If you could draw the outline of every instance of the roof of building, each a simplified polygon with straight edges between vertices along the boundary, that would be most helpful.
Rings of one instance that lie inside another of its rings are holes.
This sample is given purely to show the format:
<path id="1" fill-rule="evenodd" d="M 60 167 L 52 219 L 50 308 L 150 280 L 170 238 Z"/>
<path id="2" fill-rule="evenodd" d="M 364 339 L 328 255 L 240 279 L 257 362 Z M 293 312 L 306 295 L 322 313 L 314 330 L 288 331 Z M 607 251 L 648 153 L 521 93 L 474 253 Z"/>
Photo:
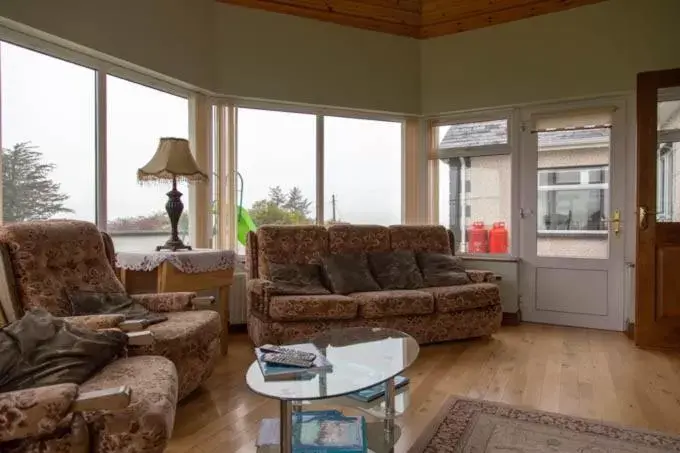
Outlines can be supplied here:
<path id="1" fill-rule="evenodd" d="M 507 142 L 507 124 L 505 120 L 474 123 L 467 123 L 450 126 L 440 144 L 440 148 L 466 148 L 486 145 L 503 144 Z M 610 128 L 596 128 L 565 131 L 545 132 L 539 134 L 538 139 L 539 147 L 568 147 L 598 145 L 608 141 L 610 133 Z"/>

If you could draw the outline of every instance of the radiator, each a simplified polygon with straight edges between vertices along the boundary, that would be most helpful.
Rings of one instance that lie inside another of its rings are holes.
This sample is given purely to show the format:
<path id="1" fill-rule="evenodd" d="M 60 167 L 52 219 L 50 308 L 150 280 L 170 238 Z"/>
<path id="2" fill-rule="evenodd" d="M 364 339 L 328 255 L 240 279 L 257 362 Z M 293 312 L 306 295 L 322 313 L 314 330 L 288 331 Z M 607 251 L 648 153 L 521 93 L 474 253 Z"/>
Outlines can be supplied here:
<path id="1" fill-rule="evenodd" d="M 246 284 L 246 273 L 235 273 L 234 276 L 230 291 L 229 306 L 229 314 L 230 324 L 246 324 L 247 320 Z"/>

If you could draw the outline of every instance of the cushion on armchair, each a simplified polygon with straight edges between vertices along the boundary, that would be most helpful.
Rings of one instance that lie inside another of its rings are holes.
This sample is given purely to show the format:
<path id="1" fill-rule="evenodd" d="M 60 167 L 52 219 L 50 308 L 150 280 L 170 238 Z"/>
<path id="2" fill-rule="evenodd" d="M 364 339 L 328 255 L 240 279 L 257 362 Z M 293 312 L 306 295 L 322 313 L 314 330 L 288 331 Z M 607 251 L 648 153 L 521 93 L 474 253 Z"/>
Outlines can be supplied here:
<path id="1" fill-rule="evenodd" d="M 320 265 L 311 263 L 307 264 L 302 264 L 288 263 L 284 264 L 278 263 L 269 263 L 270 279 L 273 284 L 271 290 L 271 294 L 282 295 L 327 295 L 332 293 L 324 286 L 321 280 L 321 274 L 322 270 Z"/>
<path id="2" fill-rule="evenodd" d="M 449 254 L 424 252 L 417 254 L 417 259 L 424 278 L 424 283 L 426 287 L 433 287 L 454 286 L 467 284 L 471 282 L 464 268 L 462 259 Z"/>
<path id="3" fill-rule="evenodd" d="M 373 275 L 382 289 L 389 290 L 416 289 L 423 287 L 423 279 L 420 271 L 418 267 L 414 253 L 408 250 L 397 250 L 399 251 L 381 252 L 372 253 L 368 255 L 370 267 Z"/>
<path id="4" fill-rule="evenodd" d="M 23 317 L 0 330 L 0 393 L 36 387 L 68 383 L 81 384 L 124 351 L 128 343 L 127 335 L 119 331 L 95 331 L 78 327 L 61 319 L 54 317 L 44 310 L 39 309 L 26 313 Z"/>
<path id="5" fill-rule="evenodd" d="M 367 256 L 364 254 L 333 254 L 322 257 L 322 260 L 325 273 L 333 293 L 340 294 L 347 294 L 355 292 L 375 291 L 379 291 L 380 287 L 373 277 L 369 268 Z"/>
<path id="6" fill-rule="evenodd" d="M 134 301 L 125 293 L 116 292 L 114 293 L 108 293 L 89 291 L 73 291 L 67 293 L 68 298 L 71 303 L 73 315 L 120 314 L 125 315 L 125 319 L 142 321 L 142 325 L 146 328 L 150 325 L 168 320 L 166 315 L 151 312 L 145 307 L 139 303 Z"/>

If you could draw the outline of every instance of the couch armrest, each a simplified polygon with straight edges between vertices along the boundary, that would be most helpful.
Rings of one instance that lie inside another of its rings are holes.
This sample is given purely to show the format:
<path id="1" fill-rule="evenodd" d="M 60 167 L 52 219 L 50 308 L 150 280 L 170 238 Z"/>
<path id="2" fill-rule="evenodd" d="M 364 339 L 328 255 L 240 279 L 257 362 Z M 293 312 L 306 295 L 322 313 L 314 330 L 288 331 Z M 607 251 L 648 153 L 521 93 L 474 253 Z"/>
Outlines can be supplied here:
<path id="1" fill-rule="evenodd" d="M 62 319 L 67 322 L 76 326 L 93 330 L 116 328 L 125 321 L 125 316 L 121 314 L 102 314 L 100 315 L 88 315 L 64 317 Z"/>
<path id="2" fill-rule="evenodd" d="M 4 423 L 0 423 L 0 443 L 8 441 L 30 437 L 44 436 L 56 430 L 60 422 L 72 411 L 71 407 L 76 400 L 78 393 L 78 386 L 74 384 L 61 384 L 4 393 L 0 393 L 0 410 Z"/>
<path id="3" fill-rule="evenodd" d="M 496 281 L 496 274 L 490 271 L 482 270 L 466 270 L 467 275 L 473 283 L 477 283 L 490 282 L 492 283 Z"/>
<path id="4" fill-rule="evenodd" d="M 269 316 L 269 304 L 271 296 L 271 290 L 274 284 L 270 281 L 261 279 L 251 279 L 247 281 L 247 298 L 248 312 L 253 311 Z"/>
<path id="5" fill-rule="evenodd" d="M 155 312 L 166 312 L 189 311 L 193 310 L 193 300 L 197 294 L 193 292 L 171 292 L 167 293 L 132 294 L 130 297 L 135 301 L 143 305 L 149 310 Z"/>

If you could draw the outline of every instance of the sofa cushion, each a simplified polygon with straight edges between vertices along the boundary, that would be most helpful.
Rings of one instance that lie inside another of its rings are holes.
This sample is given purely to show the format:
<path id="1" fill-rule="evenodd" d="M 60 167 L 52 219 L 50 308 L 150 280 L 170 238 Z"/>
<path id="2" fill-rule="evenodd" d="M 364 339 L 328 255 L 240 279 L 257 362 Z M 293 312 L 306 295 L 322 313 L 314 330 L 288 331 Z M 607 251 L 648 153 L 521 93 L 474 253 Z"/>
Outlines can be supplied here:
<path id="1" fill-rule="evenodd" d="M 305 294 L 310 295 L 324 295 L 331 293 L 322 283 L 321 278 L 322 267 L 318 264 L 297 264 L 291 263 L 285 264 L 273 263 L 269 263 L 270 279 L 273 283 L 271 291 L 272 294 L 285 295 Z"/>
<path id="2" fill-rule="evenodd" d="M 443 226 L 429 225 L 395 225 L 389 227 L 390 233 L 391 248 L 394 250 L 411 250 L 415 252 L 425 252 L 450 253 L 451 251 L 447 230 Z"/>
<path id="3" fill-rule="evenodd" d="M 359 292 L 350 294 L 350 297 L 359 303 L 359 317 L 370 319 L 382 318 L 392 316 L 419 315 L 430 314 L 434 312 L 434 302 L 432 294 L 427 292 L 412 290 L 386 290 L 388 291 L 366 292 Z"/>
<path id="4" fill-rule="evenodd" d="M 413 252 L 408 250 L 398 250 L 400 251 L 378 252 L 369 254 L 368 258 L 371 271 L 376 280 L 382 289 L 387 290 L 416 289 L 424 286 L 423 282 L 423 278 L 417 264 L 415 256 Z"/>
<path id="5" fill-rule="evenodd" d="M 353 319 L 357 315 L 357 302 L 353 299 L 349 297 L 341 295 L 290 295 L 288 296 L 272 296 L 270 301 L 269 310 L 269 314 L 272 319 L 276 321 L 307 321 Z"/>
<path id="6" fill-rule="evenodd" d="M 389 230 L 386 226 L 368 225 L 344 225 L 341 224 L 328 227 L 330 253 L 335 254 L 385 252 L 390 250 L 390 241 Z"/>
<path id="7" fill-rule="evenodd" d="M 328 233 L 324 227 L 315 225 L 265 225 L 257 228 L 257 246 L 259 251 L 257 261 L 259 278 L 270 279 L 268 263 L 294 263 L 301 264 L 310 263 L 328 253 Z"/>
<path id="8" fill-rule="evenodd" d="M 373 277 L 369 268 L 367 256 L 364 254 L 332 254 L 322 258 L 325 276 L 333 292 L 337 294 L 348 294 L 353 292 L 374 291 L 379 291 L 380 287 Z"/>
<path id="9" fill-rule="evenodd" d="M 432 287 L 451 286 L 461 285 L 470 283 L 470 279 L 464 268 L 462 259 L 449 254 L 441 253 L 422 252 L 417 254 L 417 261 L 424 278 L 424 286 Z"/>
<path id="10" fill-rule="evenodd" d="M 448 313 L 489 306 L 499 304 L 500 300 L 499 290 L 497 285 L 488 283 L 473 283 L 464 285 L 443 287 L 424 288 L 420 291 L 430 293 L 434 298 L 437 313 Z"/>

